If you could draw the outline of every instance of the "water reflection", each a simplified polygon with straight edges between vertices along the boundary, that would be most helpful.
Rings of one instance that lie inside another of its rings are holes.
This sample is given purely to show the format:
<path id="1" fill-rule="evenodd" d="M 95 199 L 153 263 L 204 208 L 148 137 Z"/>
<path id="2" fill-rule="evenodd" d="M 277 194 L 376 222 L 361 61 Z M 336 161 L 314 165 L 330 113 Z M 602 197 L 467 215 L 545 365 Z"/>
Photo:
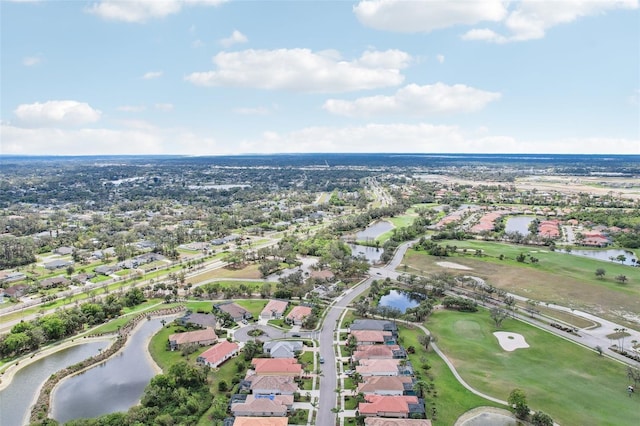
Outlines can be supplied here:
<path id="1" fill-rule="evenodd" d="M 50 375 L 60 370 L 97 354 L 111 343 L 107 341 L 96 341 L 98 342 L 85 343 L 70 347 L 59 351 L 40 359 L 17 371 L 10 384 L 0 392 L 0 423 L 4 425 L 15 425 L 28 424 L 29 411 L 39 389 Z"/>
<path id="2" fill-rule="evenodd" d="M 52 397 L 52 417 L 62 423 L 78 418 L 96 417 L 100 415 L 114 412 L 125 411 L 138 403 L 147 384 L 156 373 L 152 361 L 147 354 L 147 347 L 148 339 L 156 333 L 162 326 L 160 318 L 155 318 L 150 321 L 146 321 L 135 330 L 124 349 L 116 356 L 95 367 L 88 370 L 82 374 L 71 377 L 61 382 L 56 388 Z"/>

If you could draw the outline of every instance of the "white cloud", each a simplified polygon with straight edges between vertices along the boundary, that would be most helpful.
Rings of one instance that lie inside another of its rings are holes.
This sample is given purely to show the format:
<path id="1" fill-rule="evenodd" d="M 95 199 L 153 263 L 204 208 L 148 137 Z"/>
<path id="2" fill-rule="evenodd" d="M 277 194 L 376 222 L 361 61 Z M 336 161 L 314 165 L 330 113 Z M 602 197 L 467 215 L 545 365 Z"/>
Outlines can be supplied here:
<path id="1" fill-rule="evenodd" d="M 308 49 L 250 50 L 236 52 L 221 52 L 212 59 L 218 70 L 203 72 L 195 72 L 184 78 L 197 86 L 224 86 L 247 87 L 276 90 L 281 89 L 295 91 L 320 93 L 362 90 L 400 85 L 405 78 L 399 71 L 408 65 L 410 58 L 408 54 L 395 50 L 381 52 L 367 51 L 360 58 L 350 61 L 341 60 L 335 51 L 312 52 Z"/>
<path id="2" fill-rule="evenodd" d="M 107 20 L 122 21 L 132 23 L 143 23 L 151 19 L 159 19 L 179 12 L 184 5 L 202 5 L 217 6 L 227 0 L 125 0 L 102 0 L 88 7 L 86 11 Z"/>
<path id="3" fill-rule="evenodd" d="M 443 83 L 421 86 L 414 84 L 408 85 L 400 89 L 393 96 L 376 96 L 359 98 L 354 101 L 350 101 L 331 99 L 327 100 L 322 107 L 330 113 L 352 117 L 362 117 L 398 113 L 409 115 L 421 115 L 433 113 L 451 113 L 476 111 L 484 108 L 487 104 L 500 98 L 500 93 L 484 91 L 461 84 L 453 85 L 447 85 Z"/>
<path id="4" fill-rule="evenodd" d="M 234 30 L 232 34 L 229 37 L 221 39 L 219 42 L 223 47 L 228 48 L 236 44 L 248 43 L 248 38 L 243 34 L 240 31 Z"/>
<path id="5" fill-rule="evenodd" d="M 158 78 L 162 76 L 164 72 L 160 71 L 152 71 L 145 73 L 142 77 L 143 79 L 148 80 Z"/>
<path id="6" fill-rule="evenodd" d="M 71 100 L 60 100 L 58 101 L 49 101 L 42 103 L 22 104 L 18 106 L 14 112 L 21 123 L 27 126 L 39 127 L 51 125 L 69 125 L 73 126 L 91 123 L 98 121 L 101 116 L 101 111 L 95 109 L 87 104 Z"/>
<path id="7" fill-rule="evenodd" d="M 94 155 L 98 154 L 109 155 L 180 154 L 209 155 L 223 152 L 226 148 L 209 137 L 201 137 L 183 129 L 161 129 L 143 122 L 126 122 L 126 128 L 120 129 L 109 129 L 103 128 L 70 130 L 66 129 L 45 128 L 33 129 L 23 128 L 7 125 L 0 126 L 0 136 L 3 142 L 2 147 L 3 154 L 48 155 Z"/>
<path id="8" fill-rule="evenodd" d="M 500 21 L 505 18 L 507 11 L 504 1 L 500 0 L 466 1 L 426 0 L 363 0 L 353 8 L 355 15 L 362 24 L 375 29 L 407 33 L 426 32 L 458 25 L 471 25 L 484 21 Z"/>
<path id="9" fill-rule="evenodd" d="M 170 103 L 157 103 L 153 106 L 158 110 L 167 112 L 170 111 L 171 111 L 174 109 L 174 105 Z"/>
<path id="10" fill-rule="evenodd" d="M 24 66 L 30 67 L 35 66 L 41 63 L 43 59 L 42 55 L 38 54 L 39 55 L 36 55 L 24 57 L 22 62 Z"/>
<path id="11" fill-rule="evenodd" d="M 116 107 L 118 111 L 135 113 L 136 112 L 141 112 L 145 110 L 145 106 L 141 105 L 123 105 L 123 106 Z"/>
<path id="12" fill-rule="evenodd" d="M 477 40 L 501 43 L 540 39 L 544 37 L 547 30 L 555 26 L 572 22 L 580 18 L 601 14 L 611 10 L 624 9 L 638 9 L 638 0 L 595 0 L 549 1 L 523 0 L 513 4 L 514 8 L 509 13 L 503 23 L 508 34 L 504 35 L 490 29 L 484 28 L 469 30 L 461 37 L 465 40 Z"/>

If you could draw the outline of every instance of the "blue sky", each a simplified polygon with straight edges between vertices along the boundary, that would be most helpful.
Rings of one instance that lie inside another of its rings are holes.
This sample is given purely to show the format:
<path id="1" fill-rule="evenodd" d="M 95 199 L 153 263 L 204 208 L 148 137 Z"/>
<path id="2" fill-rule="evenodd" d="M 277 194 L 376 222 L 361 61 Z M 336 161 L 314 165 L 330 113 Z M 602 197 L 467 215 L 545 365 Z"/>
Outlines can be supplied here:
<path id="1" fill-rule="evenodd" d="M 407 1 L 385 0 L 347 1 L 97 0 L 89 1 L 1 1 L 0 153 L 37 155 L 146 154 L 210 155 L 252 153 L 314 152 L 524 153 L 585 153 L 640 154 L 640 16 L 638 0 Z"/>

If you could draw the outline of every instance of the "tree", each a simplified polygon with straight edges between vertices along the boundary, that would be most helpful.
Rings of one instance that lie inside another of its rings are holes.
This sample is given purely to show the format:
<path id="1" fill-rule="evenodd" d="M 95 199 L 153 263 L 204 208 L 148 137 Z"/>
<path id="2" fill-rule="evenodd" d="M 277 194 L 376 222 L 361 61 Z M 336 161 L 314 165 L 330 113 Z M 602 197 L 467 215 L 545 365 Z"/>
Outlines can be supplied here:
<path id="1" fill-rule="evenodd" d="M 429 334 L 421 334 L 418 336 L 418 340 L 421 345 L 426 349 L 424 350 L 428 349 L 429 346 L 432 340 L 432 336 Z"/>
<path id="2" fill-rule="evenodd" d="M 630 380 L 634 382 L 634 386 L 637 387 L 640 382 L 640 368 L 632 366 L 628 366 L 627 369 L 627 376 Z"/>
<path id="3" fill-rule="evenodd" d="M 517 418 L 522 419 L 526 419 L 529 414 L 529 407 L 527 406 L 526 395 L 521 389 L 516 388 L 510 392 L 507 402 L 514 411 Z"/>
<path id="4" fill-rule="evenodd" d="M 553 426 L 554 423 L 552 418 L 547 414 L 541 411 L 537 411 L 532 417 L 532 424 L 535 426 Z"/>
<path id="5" fill-rule="evenodd" d="M 625 284 L 627 281 L 628 280 L 626 276 L 622 274 L 619 275 L 615 277 L 616 281 L 620 282 L 621 284 Z"/>
<path id="6" fill-rule="evenodd" d="M 621 254 L 617 256 L 616 259 L 618 261 L 622 264 L 627 260 L 627 257 L 625 255 Z"/>
<path id="7" fill-rule="evenodd" d="M 508 312 L 505 310 L 501 308 L 497 307 L 493 307 L 490 311 L 490 316 L 494 322 L 496 327 L 500 328 L 504 319 L 508 318 Z"/>
<path id="8" fill-rule="evenodd" d="M 595 272 L 596 277 L 599 279 L 603 279 L 606 273 L 605 269 L 603 268 L 597 268 Z"/>

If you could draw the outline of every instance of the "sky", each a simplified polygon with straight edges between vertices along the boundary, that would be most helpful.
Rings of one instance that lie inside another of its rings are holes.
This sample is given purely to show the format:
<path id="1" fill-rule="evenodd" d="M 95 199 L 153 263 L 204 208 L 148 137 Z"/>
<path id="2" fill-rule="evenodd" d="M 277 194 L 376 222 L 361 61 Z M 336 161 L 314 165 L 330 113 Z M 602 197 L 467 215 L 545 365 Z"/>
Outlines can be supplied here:
<path id="1" fill-rule="evenodd" d="M 351 153 L 519 153 L 640 154 L 640 0 L 506 0 L 364 0 L 360 1 L 258 0 L 116 0 L 66 1 L 0 0 L 0 154 L 51 155 L 165 154 L 202 155 L 344 152 Z"/>

